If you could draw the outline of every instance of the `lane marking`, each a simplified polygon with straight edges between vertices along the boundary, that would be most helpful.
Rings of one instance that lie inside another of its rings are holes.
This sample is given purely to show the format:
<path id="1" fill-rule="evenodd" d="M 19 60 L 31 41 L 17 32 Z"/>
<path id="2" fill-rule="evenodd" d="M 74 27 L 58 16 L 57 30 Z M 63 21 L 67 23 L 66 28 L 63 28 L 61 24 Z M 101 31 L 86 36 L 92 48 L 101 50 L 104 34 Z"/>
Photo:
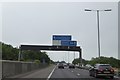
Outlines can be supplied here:
<path id="1" fill-rule="evenodd" d="M 77 75 L 79 76 L 81 74 L 78 73 Z"/>
<path id="2" fill-rule="evenodd" d="M 56 68 L 56 65 L 55 67 L 49 75 L 47 79 L 48 80 L 49 80 L 53 73 Z"/>

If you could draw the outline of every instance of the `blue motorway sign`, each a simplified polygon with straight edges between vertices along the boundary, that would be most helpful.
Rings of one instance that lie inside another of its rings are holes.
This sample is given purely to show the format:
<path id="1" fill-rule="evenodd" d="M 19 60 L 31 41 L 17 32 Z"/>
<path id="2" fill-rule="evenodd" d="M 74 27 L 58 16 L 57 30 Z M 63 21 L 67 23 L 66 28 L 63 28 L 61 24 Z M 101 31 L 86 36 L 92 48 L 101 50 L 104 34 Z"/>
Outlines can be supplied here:
<path id="1" fill-rule="evenodd" d="M 53 40 L 71 40 L 71 35 L 53 35 Z"/>
<path id="2" fill-rule="evenodd" d="M 76 46 L 77 45 L 77 41 L 61 41 L 61 46 Z"/>

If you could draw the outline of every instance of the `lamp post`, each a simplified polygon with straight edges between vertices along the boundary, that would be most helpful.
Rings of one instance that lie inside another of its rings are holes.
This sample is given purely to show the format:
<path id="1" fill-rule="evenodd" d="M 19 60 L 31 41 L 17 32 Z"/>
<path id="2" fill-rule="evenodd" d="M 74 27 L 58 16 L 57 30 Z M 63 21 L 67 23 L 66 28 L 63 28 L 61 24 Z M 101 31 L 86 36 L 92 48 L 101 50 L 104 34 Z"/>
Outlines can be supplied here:
<path id="1" fill-rule="evenodd" d="M 21 59 L 21 50 L 19 45 L 19 49 L 18 60 L 19 62 Z"/>
<path id="2" fill-rule="evenodd" d="M 101 10 L 97 10 L 85 9 L 85 11 L 93 11 L 97 12 L 97 21 L 98 33 L 98 55 L 100 59 L 100 35 L 99 22 L 99 12 L 102 11 L 113 11 L 111 9 Z"/>

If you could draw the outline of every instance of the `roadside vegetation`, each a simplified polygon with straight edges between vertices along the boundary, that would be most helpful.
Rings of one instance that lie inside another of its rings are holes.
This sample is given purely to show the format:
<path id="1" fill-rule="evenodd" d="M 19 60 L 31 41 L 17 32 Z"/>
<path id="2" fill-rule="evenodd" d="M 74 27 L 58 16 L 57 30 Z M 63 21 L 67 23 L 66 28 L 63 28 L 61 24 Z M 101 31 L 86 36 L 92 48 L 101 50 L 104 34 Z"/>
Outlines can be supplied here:
<path id="1" fill-rule="evenodd" d="M 89 60 L 82 59 L 83 65 L 89 64 L 93 66 L 97 63 L 104 64 L 110 64 L 111 66 L 116 68 L 120 68 L 120 60 L 112 57 L 105 57 L 101 56 L 100 58 L 96 57 L 97 58 L 91 58 L 93 59 Z M 72 63 L 74 64 L 78 64 L 80 61 L 78 58 L 76 59 L 74 59 Z"/>
<path id="2" fill-rule="evenodd" d="M 21 61 L 30 61 L 38 63 L 50 63 L 51 61 L 47 54 L 46 53 L 46 52 L 35 51 L 25 50 L 26 51 L 22 51 Z M 10 60 L 17 61 L 18 59 L 19 49 L 18 48 L 14 48 L 13 46 L 0 42 L 1 45 L 2 43 L 2 60 Z"/>

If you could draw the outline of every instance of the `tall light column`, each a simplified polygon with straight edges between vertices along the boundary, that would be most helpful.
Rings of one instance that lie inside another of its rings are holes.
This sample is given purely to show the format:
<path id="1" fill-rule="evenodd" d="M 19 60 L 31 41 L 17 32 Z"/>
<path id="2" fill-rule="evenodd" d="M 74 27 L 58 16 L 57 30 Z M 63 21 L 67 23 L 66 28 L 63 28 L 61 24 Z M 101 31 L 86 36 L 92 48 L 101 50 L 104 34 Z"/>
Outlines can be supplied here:
<path id="1" fill-rule="evenodd" d="M 101 54 L 100 53 L 100 35 L 99 22 L 99 12 L 102 11 L 111 11 L 111 9 L 101 10 L 97 10 L 85 9 L 85 11 L 93 11 L 97 12 L 97 21 L 98 33 L 98 55 L 99 59 Z"/>

